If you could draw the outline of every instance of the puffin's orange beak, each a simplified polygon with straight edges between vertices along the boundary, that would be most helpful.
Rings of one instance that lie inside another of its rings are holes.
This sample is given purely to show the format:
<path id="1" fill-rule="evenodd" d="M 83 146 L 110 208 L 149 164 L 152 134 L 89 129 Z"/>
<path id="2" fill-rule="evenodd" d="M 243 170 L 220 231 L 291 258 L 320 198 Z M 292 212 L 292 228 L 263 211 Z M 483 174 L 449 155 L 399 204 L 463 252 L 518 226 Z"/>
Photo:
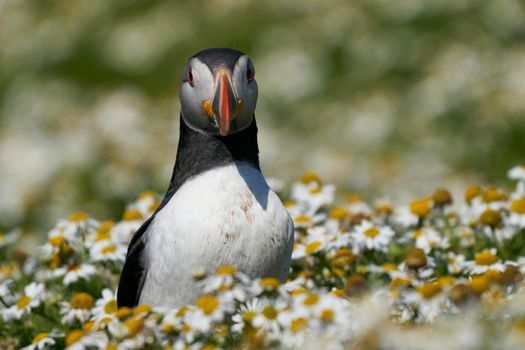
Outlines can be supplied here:
<path id="1" fill-rule="evenodd" d="M 218 74 L 217 82 L 212 107 L 215 114 L 218 118 L 220 136 L 227 136 L 230 131 L 232 119 L 236 111 L 237 103 L 231 83 L 230 73 L 226 70 L 221 70 Z"/>

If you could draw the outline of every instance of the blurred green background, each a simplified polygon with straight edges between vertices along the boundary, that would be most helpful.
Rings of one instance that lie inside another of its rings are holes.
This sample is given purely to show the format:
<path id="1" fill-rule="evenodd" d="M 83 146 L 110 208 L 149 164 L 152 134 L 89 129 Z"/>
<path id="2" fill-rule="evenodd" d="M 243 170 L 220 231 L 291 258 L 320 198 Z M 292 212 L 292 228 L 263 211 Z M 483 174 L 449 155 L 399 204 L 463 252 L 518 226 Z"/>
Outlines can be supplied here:
<path id="1" fill-rule="evenodd" d="M 504 183 L 506 170 L 525 159 L 525 2 L 510 0 L 477 0 L 249 1 L 218 0 L 212 1 L 0 0 L 0 230 L 20 226 L 29 229 L 47 230 L 57 219 L 82 209 L 101 219 L 117 217 L 126 203 L 146 188 L 164 192 L 168 184 L 178 142 L 178 88 L 185 61 L 198 50 L 209 47 L 233 47 L 250 54 L 255 64 L 260 92 L 257 114 L 264 174 L 290 182 L 309 169 L 341 187 L 341 193 L 351 191 L 400 201 L 426 194 L 441 185 L 456 191 L 471 183 Z"/>

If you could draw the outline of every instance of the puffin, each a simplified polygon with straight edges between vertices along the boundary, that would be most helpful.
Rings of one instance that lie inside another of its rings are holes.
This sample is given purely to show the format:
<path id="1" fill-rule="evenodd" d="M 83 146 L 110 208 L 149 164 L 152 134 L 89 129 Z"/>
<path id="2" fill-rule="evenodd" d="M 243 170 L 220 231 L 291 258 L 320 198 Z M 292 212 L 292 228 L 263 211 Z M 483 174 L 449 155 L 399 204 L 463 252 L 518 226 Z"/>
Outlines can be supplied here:
<path id="1" fill-rule="evenodd" d="M 168 189 L 159 207 L 137 230 L 130 241 L 117 290 L 117 303 L 119 307 L 133 307 L 141 303 L 163 308 L 174 308 L 194 303 L 203 292 L 203 285 L 195 279 L 196 273 L 214 274 L 220 267 L 229 265 L 253 279 L 273 277 L 282 282 L 286 281 L 289 271 L 294 238 L 293 221 L 279 198 L 270 188 L 261 171 L 259 163 L 255 110 L 258 96 L 258 90 L 253 63 L 246 54 L 230 48 L 214 48 L 200 51 L 189 59 L 184 70 L 179 95 L 181 104 L 179 141 L 175 164 Z"/>

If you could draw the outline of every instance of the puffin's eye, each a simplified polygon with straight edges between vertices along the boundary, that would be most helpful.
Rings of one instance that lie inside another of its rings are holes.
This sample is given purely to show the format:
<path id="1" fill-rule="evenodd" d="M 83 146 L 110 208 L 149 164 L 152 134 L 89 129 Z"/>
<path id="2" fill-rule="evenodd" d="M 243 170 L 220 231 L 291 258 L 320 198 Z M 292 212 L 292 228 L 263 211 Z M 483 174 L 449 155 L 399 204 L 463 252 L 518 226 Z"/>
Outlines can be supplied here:
<path id="1" fill-rule="evenodd" d="M 255 76 L 253 69 L 249 68 L 248 67 L 247 74 L 247 78 L 248 82 L 252 81 L 254 78 L 254 74 Z"/>
<path id="2" fill-rule="evenodd" d="M 188 70 L 187 80 L 191 87 L 192 86 L 193 88 L 194 84 L 193 75 L 191 70 L 192 69 Z"/>

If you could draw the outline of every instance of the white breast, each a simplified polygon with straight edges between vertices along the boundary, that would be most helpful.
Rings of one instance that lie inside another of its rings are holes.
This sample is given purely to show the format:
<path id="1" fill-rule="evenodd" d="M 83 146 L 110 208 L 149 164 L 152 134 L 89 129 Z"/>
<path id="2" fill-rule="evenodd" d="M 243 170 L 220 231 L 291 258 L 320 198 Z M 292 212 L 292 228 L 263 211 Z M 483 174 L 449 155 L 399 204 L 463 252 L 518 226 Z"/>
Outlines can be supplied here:
<path id="1" fill-rule="evenodd" d="M 275 193 L 270 190 L 260 171 L 246 163 L 237 163 L 202 173 L 183 184 L 162 210 L 156 216 L 146 233 L 145 261 L 147 261 L 147 275 L 139 302 L 170 307 L 174 307 L 193 302 L 200 293 L 193 279 L 194 271 L 203 270 L 213 273 L 218 267 L 228 264 L 236 267 L 253 278 L 271 276 L 285 280 L 288 273 L 293 242 L 293 224 L 286 210 Z"/>

